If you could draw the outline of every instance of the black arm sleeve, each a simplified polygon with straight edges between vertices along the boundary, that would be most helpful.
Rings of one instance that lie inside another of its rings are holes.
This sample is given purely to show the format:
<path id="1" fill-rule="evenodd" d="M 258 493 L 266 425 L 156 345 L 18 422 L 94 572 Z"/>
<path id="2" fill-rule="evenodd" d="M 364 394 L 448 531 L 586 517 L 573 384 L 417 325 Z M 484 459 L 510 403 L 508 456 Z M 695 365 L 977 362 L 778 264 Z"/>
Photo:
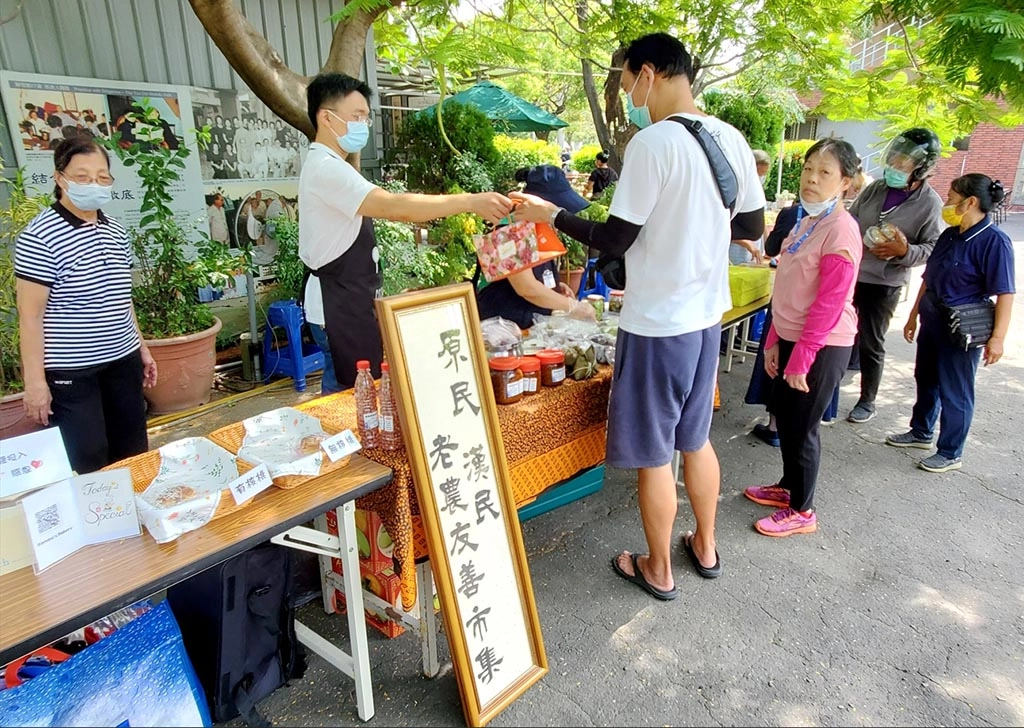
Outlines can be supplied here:
<path id="1" fill-rule="evenodd" d="M 603 223 L 589 221 L 576 216 L 563 209 L 558 214 L 555 220 L 555 228 L 586 245 L 616 256 L 622 256 L 635 241 L 642 227 L 628 222 L 615 216 L 611 216 Z"/>
<path id="2" fill-rule="evenodd" d="M 764 232 L 764 209 L 763 208 L 753 211 L 737 213 L 731 222 L 731 240 L 759 240 Z"/>
<path id="3" fill-rule="evenodd" d="M 780 210 L 773 229 L 766 238 L 764 247 L 766 256 L 775 257 L 781 253 L 782 244 L 796 223 L 797 206 L 794 205 Z"/>

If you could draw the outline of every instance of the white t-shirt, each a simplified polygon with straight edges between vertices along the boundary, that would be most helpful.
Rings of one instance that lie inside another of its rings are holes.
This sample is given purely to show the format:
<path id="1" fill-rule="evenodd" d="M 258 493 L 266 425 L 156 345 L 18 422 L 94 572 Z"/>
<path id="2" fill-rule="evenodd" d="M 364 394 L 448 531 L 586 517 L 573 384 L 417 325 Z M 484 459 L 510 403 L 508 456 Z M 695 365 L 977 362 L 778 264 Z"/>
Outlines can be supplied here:
<path id="1" fill-rule="evenodd" d="M 300 173 L 298 189 L 299 221 L 299 257 L 309 268 L 316 270 L 336 259 L 351 247 L 361 229 L 362 217 L 357 212 L 365 198 L 376 186 L 365 178 L 351 165 L 322 143 L 312 143 Z"/>
<path id="2" fill-rule="evenodd" d="M 609 213 L 643 228 L 626 254 L 627 288 L 619 326 L 627 332 L 648 337 L 668 337 L 703 330 L 719 322 L 731 305 L 728 272 L 731 231 L 729 210 L 724 206 L 706 155 L 694 137 L 682 124 L 666 119 L 636 133 L 627 146 L 622 170 Z M 720 145 L 739 181 L 735 213 L 757 211 L 765 206 L 764 192 L 759 182 L 752 151 L 739 130 L 712 116 L 682 115 L 700 120 Z"/>

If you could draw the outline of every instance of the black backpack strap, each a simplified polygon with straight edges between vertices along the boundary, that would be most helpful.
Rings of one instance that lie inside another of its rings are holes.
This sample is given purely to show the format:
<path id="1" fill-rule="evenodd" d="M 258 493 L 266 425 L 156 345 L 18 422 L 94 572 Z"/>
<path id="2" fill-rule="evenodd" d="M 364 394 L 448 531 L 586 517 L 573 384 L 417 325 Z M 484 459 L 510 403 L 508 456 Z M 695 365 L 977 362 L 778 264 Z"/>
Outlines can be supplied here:
<path id="1" fill-rule="evenodd" d="M 250 728 L 272 728 L 273 724 L 257 710 L 255 702 L 248 691 L 251 687 L 253 675 L 249 674 L 236 686 L 232 698 L 236 708 L 246 725 Z"/>
<path id="2" fill-rule="evenodd" d="M 699 143 L 706 155 L 717 184 L 723 204 L 730 212 L 734 212 L 738 196 L 738 181 L 736 175 L 715 138 L 711 135 L 700 121 L 686 117 L 671 116 L 668 118 L 686 127 Z"/>

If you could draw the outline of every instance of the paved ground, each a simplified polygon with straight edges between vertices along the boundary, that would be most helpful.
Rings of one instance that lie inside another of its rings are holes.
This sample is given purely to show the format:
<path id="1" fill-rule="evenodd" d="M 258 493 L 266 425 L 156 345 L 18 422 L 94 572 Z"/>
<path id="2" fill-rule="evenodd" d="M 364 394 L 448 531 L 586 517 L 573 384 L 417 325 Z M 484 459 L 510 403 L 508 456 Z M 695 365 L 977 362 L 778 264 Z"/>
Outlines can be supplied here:
<path id="1" fill-rule="evenodd" d="M 642 547 L 633 474 L 610 471 L 601 492 L 523 524 L 551 672 L 492 725 L 1024 725 L 1024 439 L 1024 304 L 1018 303 L 1004 361 L 978 375 L 978 410 L 961 471 L 936 476 L 916 469 L 912 454 L 883 445 L 884 434 L 905 428 L 913 401 L 913 348 L 898 335 L 910 304 L 903 303 L 894 322 L 879 417 L 863 426 L 840 423 L 823 431 L 824 457 L 818 495 L 819 531 L 814 535 L 771 541 L 754 533 L 751 522 L 769 511 L 742 498 L 742 487 L 778 477 L 779 453 L 745 434 L 761 412 L 741 404 L 753 358 L 721 378 L 724 407 L 716 416 L 712 436 L 724 470 L 717 536 L 726 576 L 716 582 L 699 579 L 682 553 L 677 553 L 676 580 L 683 594 L 677 602 L 660 604 L 612 574 L 608 560 L 621 549 Z M 411 635 L 390 641 L 370 633 L 378 725 L 463 725 L 457 687 L 450 671 L 431 681 L 418 676 L 419 645 Z M 264 701 L 264 712 L 279 725 L 358 725 L 350 683 L 315 657 L 305 678 Z M 309 606 L 302 616 L 345 641 L 344 621 Z M 1024 215 L 1016 215 L 1004 226 L 1017 243 L 1018 280 L 1024 280 Z M 849 376 L 843 387 L 842 416 L 856 400 L 857 379 Z M 687 503 L 681 492 L 679 530 L 693 527 Z M 249 403 L 238 405 L 230 417 L 245 416 Z"/>

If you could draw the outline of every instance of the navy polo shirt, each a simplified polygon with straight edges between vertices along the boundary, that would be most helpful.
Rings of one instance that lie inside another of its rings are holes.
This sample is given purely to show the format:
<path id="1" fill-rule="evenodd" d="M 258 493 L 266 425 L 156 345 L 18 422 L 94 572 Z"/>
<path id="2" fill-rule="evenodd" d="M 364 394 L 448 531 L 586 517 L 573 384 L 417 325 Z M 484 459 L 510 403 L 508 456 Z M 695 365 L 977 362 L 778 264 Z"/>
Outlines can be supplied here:
<path id="1" fill-rule="evenodd" d="M 993 223 L 987 215 L 984 219 L 961 234 L 959 227 L 951 226 L 941 233 L 929 258 L 924 273 L 924 281 L 928 289 L 947 305 L 953 306 L 980 301 L 993 296 L 1015 293 L 1013 248 L 1009 237 Z"/>

